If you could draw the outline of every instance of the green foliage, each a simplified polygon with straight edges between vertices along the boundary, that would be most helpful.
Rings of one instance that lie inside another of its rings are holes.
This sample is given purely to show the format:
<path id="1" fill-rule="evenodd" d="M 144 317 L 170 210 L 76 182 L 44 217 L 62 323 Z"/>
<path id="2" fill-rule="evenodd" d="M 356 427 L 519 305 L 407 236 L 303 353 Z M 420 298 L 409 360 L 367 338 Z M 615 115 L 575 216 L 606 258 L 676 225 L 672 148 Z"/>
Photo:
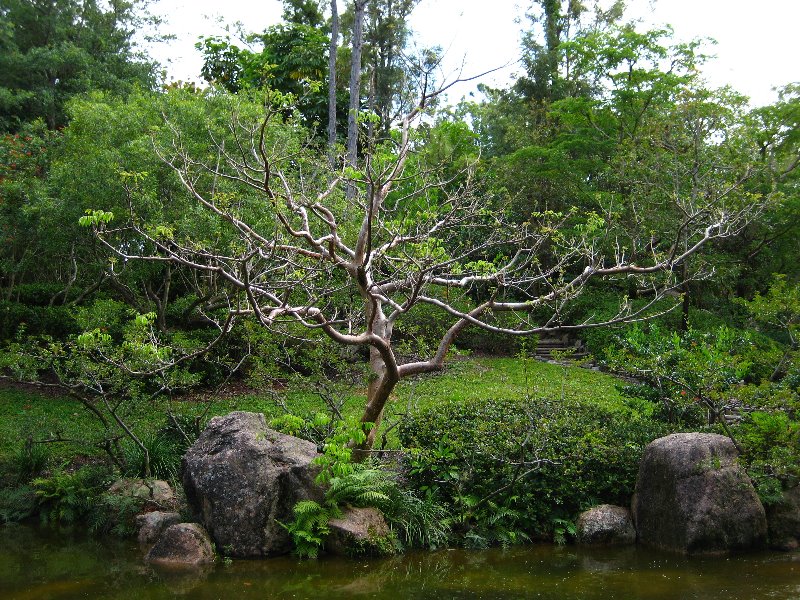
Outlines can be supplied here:
<path id="1" fill-rule="evenodd" d="M 329 415 L 322 413 L 317 413 L 309 421 L 290 413 L 276 418 L 271 421 L 271 426 L 291 435 L 298 435 L 302 437 L 310 438 L 321 447 L 322 454 L 313 461 L 320 469 L 316 479 L 319 484 L 330 484 L 334 479 L 353 474 L 358 466 L 352 462 L 353 448 L 364 441 L 368 432 L 372 427 L 372 423 L 363 423 L 354 418 L 334 420 Z M 328 435 L 322 440 L 314 439 L 324 427 Z"/>
<path id="2" fill-rule="evenodd" d="M 37 497 L 33 487 L 26 485 L 20 486 L 8 487 L 0 486 L 0 523 L 13 523 L 25 520 L 35 514 L 37 507 Z"/>
<path id="3" fill-rule="evenodd" d="M 294 506 L 293 511 L 295 518 L 292 522 L 283 526 L 289 533 L 292 539 L 294 547 L 294 553 L 301 558 L 317 558 L 324 543 L 325 538 L 330 532 L 327 521 L 340 514 L 330 507 L 325 507 L 314 501 L 300 501 Z"/>
<path id="4" fill-rule="evenodd" d="M 63 126 L 66 121 L 64 106 L 69 98 L 94 89 L 112 90 L 121 93 L 130 92 L 137 84 L 148 88 L 154 81 L 154 65 L 141 59 L 132 46 L 135 30 L 155 22 L 143 10 L 147 3 L 138 0 L 117 2 L 109 6 L 96 1 L 56 0 L 45 2 L 32 2 L 25 0 L 8 0 L 3 3 L 3 22 L 13 25 L 2 41 L 4 51 L 0 55 L 0 129 L 16 129 L 23 123 L 40 118 L 52 129 Z"/>
<path id="5" fill-rule="evenodd" d="M 336 505 L 344 505 L 348 504 L 357 507 L 367 507 L 372 506 L 379 507 L 389 501 L 387 490 L 393 483 L 382 469 L 351 465 L 350 472 L 330 479 L 326 493 L 326 499 Z"/>
<path id="6" fill-rule="evenodd" d="M 8 465 L 9 469 L 19 484 L 26 484 L 44 472 L 51 458 L 51 454 L 49 449 L 46 444 L 34 444 L 31 438 L 26 443 L 22 444 L 16 451 L 11 454 L 8 460 Z"/>
<path id="7" fill-rule="evenodd" d="M 119 537 L 129 537 L 135 535 L 138 531 L 135 520 L 136 516 L 141 513 L 146 500 L 135 496 L 115 494 L 104 492 L 94 499 L 91 509 L 86 518 L 89 529 L 92 533 L 109 534 Z"/>
<path id="8" fill-rule="evenodd" d="M 317 27 L 305 23 L 291 22 L 270 27 L 260 34 L 250 34 L 245 37 L 248 48 L 241 48 L 232 42 L 230 38 L 214 36 L 202 38 L 195 46 L 203 53 L 204 63 L 200 74 L 207 81 L 233 93 L 255 89 L 271 89 L 291 96 L 305 124 L 310 128 L 318 128 L 321 134 L 327 121 L 327 53 L 329 40 L 326 34 Z M 338 98 L 343 109 L 338 113 L 346 115 L 346 99 Z M 260 46 L 260 51 L 249 49 Z"/>
<path id="9" fill-rule="evenodd" d="M 748 414 L 745 419 L 736 429 L 736 435 L 745 451 L 743 458 L 746 467 L 755 484 L 760 497 L 765 504 L 772 504 L 781 501 L 783 491 L 800 483 L 800 423 L 782 412 L 765 412 L 757 411 Z"/>
<path id="10" fill-rule="evenodd" d="M 33 336 L 40 335 L 51 335 L 57 337 L 61 337 L 71 334 L 77 333 L 77 328 L 70 310 L 63 306 L 35 306 L 18 302 L 0 301 L 0 342 L 13 340 L 24 334 Z"/>
<path id="11" fill-rule="evenodd" d="M 93 328 L 61 341 L 44 336 L 23 338 L 0 349 L 0 368 L 22 381 L 38 381 L 44 368 L 62 389 L 77 398 L 96 421 L 95 427 L 83 431 L 71 441 L 102 448 L 131 471 L 146 476 L 148 454 L 152 455 L 150 465 L 163 477 L 174 477 L 186 441 L 148 433 L 146 418 L 151 418 L 146 405 L 157 395 L 172 393 L 197 385 L 199 377 L 181 364 L 182 359 L 196 350 L 199 344 L 177 336 L 160 335 L 156 332 L 153 313 L 139 315 L 117 302 L 97 300 L 94 304 L 76 309 L 74 314 L 79 323 Z M 149 453 L 144 452 L 136 441 L 137 431 Z M 120 454 L 119 438 L 127 439 Z M 56 439 L 65 439 L 59 434 Z"/>
<path id="12" fill-rule="evenodd" d="M 140 438 L 144 449 L 128 438 L 122 444 L 122 452 L 123 464 L 122 475 L 126 477 L 141 478 L 152 478 L 168 480 L 178 480 L 180 476 L 181 460 L 186 448 L 177 444 L 174 438 L 159 433 L 154 434 L 143 434 Z"/>
<path id="13" fill-rule="evenodd" d="M 86 518 L 100 495 L 108 486 L 111 481 L 109 470 L 102 467 L 84 467 L 72 472 L 65 471 L 62 467 L 48 476 L 34 479 L 31 483 L 37 498 L 39 513 L 43 522 L 70 524 L 76 523 Z"/>
<path id="14" fill-rule="evenodd" d="M 321 468 L 316 480 L 327 487 L 323 504 L 311 501 L 300 501 L 294 508 L 295 519 L 284 526 L 292 537 L 296 554 L 301 557 L 316 558 L 329 532 L 328 521 L 341 515 L 342 507 L 374 507 L 380 510 L 393 530 L 398 532 L 407 546 L 440 547 L 445 541 L 450 528 L 443 507 L 430 496 L 423 498 L 402 487 L 397 474 L 379 465 L 352 462 L 352 446 L 364 440 L 369 427 L 357 421 L 340 421 L 333 427 L 331 436 L 322 443 L 323 454 L 314 461 Z M 311 431 L 330 422 L 326 414 L 319 414 L 310 422 L 291 414 L 272 420 L 271 425 L 293 434 Z M 388 555 L 398 550 L 392 541 L 385 549 Z M 376 540 L 379 549 L 387 540 Z"/>
<path id="15" fill-rule="evenodd" d="M 642 450 L 646 444 L 668 431 L 667 427 L 652 420 L 647 413 L 623 407 L 604 407 L 586 400 L 519 397 L 448 402 L 416 411 L 399 426 L 400 441 L 409 451 L 409 482 L 423 494 L 435 494 L 451 511 L 454 529 L 469 544 L 514 543 L 533 535 L 559 536 L 559 530 L 581 510 L 599 502 L 626 504 L 632 491 Z"/>
<path id="16" fill-rule="evenodd" d="M 776 275 L 766 294 L 756 293 L 752 301 L 741 301 L 758 321 L 789 330 L 795 330 L 800 324 L 800 284 L 791 282 L 783 275 Z"/>
<path id="17" fill-rule="evenodd" d="M 737 394 L 745 383 L 758 383 L 772 372 L 779 353 L 771 342 L 754 334 L 723 326 L 712 332 L 689 331 L 683 334 L 666 331 L 652 322 L 646 326 L 637 325 L 628 329 L 620 340 L 620 347 L 608 352 L 608 362 L 613 368 L 641 379 L 657 391 L 663 406 L 663 417 L 672 422 L 698 426 L 707 423 L 719 422 L 733 395 Z"/>

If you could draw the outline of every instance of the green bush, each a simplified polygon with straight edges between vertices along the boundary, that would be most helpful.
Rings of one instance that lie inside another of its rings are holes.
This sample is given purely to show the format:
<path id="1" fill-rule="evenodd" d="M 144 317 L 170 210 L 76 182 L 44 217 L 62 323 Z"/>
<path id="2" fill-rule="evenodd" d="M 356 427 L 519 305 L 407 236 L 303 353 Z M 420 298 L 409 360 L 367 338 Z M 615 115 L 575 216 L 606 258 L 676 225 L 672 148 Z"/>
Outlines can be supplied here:
<path id="1" fill-rule="evenodd" d="M 30 440 L 17 448 L 8 458 L 8 468 L 16 483 L 25 484 L 44 472 L 50 459 L 50 451 L 46 444 L 35 444 Z"/>
<path id="2" fill-rule="evenodd" d="M 781 500 L 783 491 L 800 483 L 800 422 L 793 420 L 785 413 L 756 411 L 748 414 L 735 430 L 735 435 L 744 451 L 742 459 L 755 485 L 763 504 L 773 504 Z"/>
<path id="3" fill-rule="evenodd" d="M 110 471 L 106 468 L 99 466 L 87 466 L 70 473 L 59 468 L 51 476 L 34 479 L 31 484 L 38 501 L 38 508 L 40 516 L 43 522 L 49 522 L 67 524 L 77 523 L 86 519 L 99 497 L 107 488 L 111 481 Z"/>
<path id="4" fill-rule="evenodd" d="M 138 478 L 154 478 L 168 480 L 174 480 L 178 478 L 180 472 L 181 460 L 187 446 L 179 444 L 172 436 L 158 433 L 154 434 L 142 434 L 140 439 L 147 453 L 130 439 L 123 440 L 122 447 L 124 461 L 123 476 Z"/>
<path id="5" fill-rule="evenodd" d="M 572 519 L 582 510 L 592 505 L 605 502 L 626 505 L 630 500 L 643 447 L 652 440 L 668 432 L 667 426 L 631 409 L 613 409 L 585 401 L 571 400 L 527 399 L 519 397 L 451 403 L 419 410 L 400 425 L 400 441 L 409 451 L 408 468 L 410 484 L 422 493 L 439 497 L 451 511 L 454 528 L 470 545 L 509 544 L 533 536 L 558 537 L 570 532 Z"/>
<path id="6" fill-rule="evenodd" d="M 30 335 L 48 335 L 60 338 L 77 332 L 77 325 L 69 308 L 62 306 L 38 306 L 2 300 L 0 304 L 0 340 L 11 340 L 23 330 Z"/>
<path id="7" fill-rule="evenodd" d="M 37 506 L 37 498 L 34 489 L 30 486 L 24 485 L 17 487 L 0 487 L 0 523 L 10 523 L 22 521 L 31 516 L 36 512 Z"/>
<path id="8" fill-rule="evenodd" d="M 87 516 L 89 530 L 93 533 L 108 533 L 120 537 L 128 537 L 134 535 L 137 531 L 135 517 L 142 512 L 146 499 L 134 496 L 115 494 L 104 492 L 96 498 Z"/>
<path id="9" fill-rule="evenodd" d="M 51 304 L 51 299 L 62 293 L 64 289 L 64 284 L 57 283 L 38 283 L 20 284 L 15 286 L 11 298 L 18 303 L 31 306 L 45 307 Z"/>

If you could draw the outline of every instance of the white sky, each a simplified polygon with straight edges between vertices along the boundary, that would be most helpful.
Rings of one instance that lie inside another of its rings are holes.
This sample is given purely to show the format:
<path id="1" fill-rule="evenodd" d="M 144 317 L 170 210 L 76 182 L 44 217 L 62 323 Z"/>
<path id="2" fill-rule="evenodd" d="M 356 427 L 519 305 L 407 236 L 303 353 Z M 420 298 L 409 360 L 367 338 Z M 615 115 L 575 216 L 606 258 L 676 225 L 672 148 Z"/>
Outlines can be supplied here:
<path id="1" fill-rule="evenodd" d="M 645 26 L 672 24 L 676 40 L 687 41 L 696 37 L 712 37 L 719 43 L 708 50 L 717 57 L 705 68 L 704 73 L 712 85 L 720 86 L 727 84 L 751 97 L 752 105 L 762 105 L 772 102 L 778 97 L 771 88 L 800 80 L 800 46 L 797 29 L 800 18 L 800 0 L 628 0 L 627 18 L 643 19 Z M 464 75 L 476 74 L 518 59 L 520 30 L 529 25 L 523 14 L 528 6 L 527 0 L 422 0 L 412 15 L 411 22 L 420 46 L 441 45 L 447 52 L 447 73 L 455 74 L 464 61 Z M 197 80 L 202 60 L 193 46 L 199 36 L 222 33 L 217 18 L 229 24 L 241 20 L 247 32 L 258 32 L 279 21 L 283 6 L 276 0 L 156 0 L 151 9 L 169 20 L 163 30 L 176 34 L 177 40 L 152 50 L 153 57 L 166 64 L 170 79 Z M 480 80 L 490 85 L 505 86 L 515 70 L 513 65 Z M 453 102 L 475 90 L 478 82 L 460 85 L 449 97 Z"/>

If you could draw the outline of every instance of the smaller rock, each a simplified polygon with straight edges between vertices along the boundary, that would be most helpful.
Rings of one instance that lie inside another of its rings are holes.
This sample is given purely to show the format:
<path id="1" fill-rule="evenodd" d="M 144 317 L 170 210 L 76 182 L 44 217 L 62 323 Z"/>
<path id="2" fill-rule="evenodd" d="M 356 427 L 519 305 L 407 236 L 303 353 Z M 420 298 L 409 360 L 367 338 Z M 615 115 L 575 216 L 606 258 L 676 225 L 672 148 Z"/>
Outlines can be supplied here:
<path id="1" fill-rule="evenodd" d="M 146 506 L 153 508 L 178 508 L 178 501 L 174 492 L 168 483 L 162 480 L 128 479 L 119 479 L 109 488 L 108 492 L 120 496 L 126 496 L 140 498 L 146 501 Z"/>
<path id="2" fill-rule="evenodd" d="M 139 528 L 138 541 L 142 544 L 151 544 L 155 542 L 166 528 L 181 522 L 181 518 L 178 512 L 153 511 L 136 516 L 136 523 Z"/>
<path id="3" fill-rule="evenodd" d="M 800 485 L 784 492 L 782 500 L 776 504 L 766 507 L 769 546 L 774 549 L 788 551 L 797 550 L 800 546 Z"/>
<path id="4" fill-rule="evenodd" d="M 215 559 L 214 549 L 207 533 L 203 527 L 195 523 L 179 523 L 169 527 L 163 532 L 145 558 L 147 562 L 168 566 L 194 566 L 213 563 Z"/>
<path id="5" fill-rule="evenodd" d="M 591 545 L 625 545 L 635 543 L 636 535 L 630 512 L 627 508 L 606 504 L 593 507 L 580 515 L 577 522 L 577 539 L 580 544 Z"/>
<path id="6" fill-rule="evenodd" d="M 326 541 L 326 550 L 332 554 L 352 556 L 384 556 L 394 554 L 397 550 L 396 537 L 387 524 L 382 513 L 377 508 L 347 508 L 340 518 L 329 520 L 330 533 Z"/>

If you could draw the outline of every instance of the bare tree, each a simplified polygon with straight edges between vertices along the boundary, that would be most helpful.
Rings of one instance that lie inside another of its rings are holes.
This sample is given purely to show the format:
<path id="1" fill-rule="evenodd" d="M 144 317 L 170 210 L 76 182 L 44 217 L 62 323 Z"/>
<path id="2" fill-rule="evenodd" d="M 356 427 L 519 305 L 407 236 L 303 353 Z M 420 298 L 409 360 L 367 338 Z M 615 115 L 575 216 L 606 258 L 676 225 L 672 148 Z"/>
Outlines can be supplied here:
<path id="1" fill-rule="evenodd" d="M 123 260 L 163 261 L 213 276 L 227 288 L 227 310 L 232 320 L 244 315 L 256 318 L 263 326 L 280 332 L 288 323 L 323 332 L 340 345 L 366 347 L 369 352 L 368 396 L 361 421 L 374 424 L 360 450 L 370 450 L 395 385 L 403 378 L 441 370 L 454 341 L 469 326 L 515 337 L 571 331 L 645 319 L 666 310 L 659 301 L 682 287 L 685 261 L 711 242 L 734 234 L 760 207 L 738 191 L 748 174 L 731 172 L 724 185 L 690 201 L 681 197 L 682 224 L 669 228 L 678 234 L 648 245 L 649 254 L 638 253 L 635 263 L 629 257 L 629 243 L 612 237 L 612 229 L 597 215 L 578 220 L 575 214 L 542 213 L 521 224 L 508 219 L 503 201 L 488 202 L 475 175 L 474 162 L 455 172 L 448 160 L 432 165 L 425 156 L 419 128 L 412 127 L 432 100 L 450 86 L 430 89 L 423 82 L 417 104 L 398 122 L 396 135 L 364 156 L 357 171 L 350 166 L 333 175 L 324 160 L 315 161 L 275 133 L 284 126 L 281 109 L 268 110 L 262 119 L 246 118 L 247 111 L 232 112 L 226 141 L 213 136 L 209 161 L 197 157 L 174 125 L 171 142 L 158 150 L 196 201 L 233 231 L 239 242 L 226 253 L 145 227 L 133 209 L 128 223 L 112 226 L 99 217 L 93 223 L 100 239 Z M 565 308 L 591 280 L 635 278 L 637 287 L 651 290 L 647 300 L 634 306 L 622 297 L 618 312 L 611 317 L 574 323 L 565 321 Z M 428 356 L 407 359 L 399 354 L 394 336 L 422 305 L 436 308 L 451 321 Z M 212 190 L 219 180 L 241 191 L 240 202 Z"/>

